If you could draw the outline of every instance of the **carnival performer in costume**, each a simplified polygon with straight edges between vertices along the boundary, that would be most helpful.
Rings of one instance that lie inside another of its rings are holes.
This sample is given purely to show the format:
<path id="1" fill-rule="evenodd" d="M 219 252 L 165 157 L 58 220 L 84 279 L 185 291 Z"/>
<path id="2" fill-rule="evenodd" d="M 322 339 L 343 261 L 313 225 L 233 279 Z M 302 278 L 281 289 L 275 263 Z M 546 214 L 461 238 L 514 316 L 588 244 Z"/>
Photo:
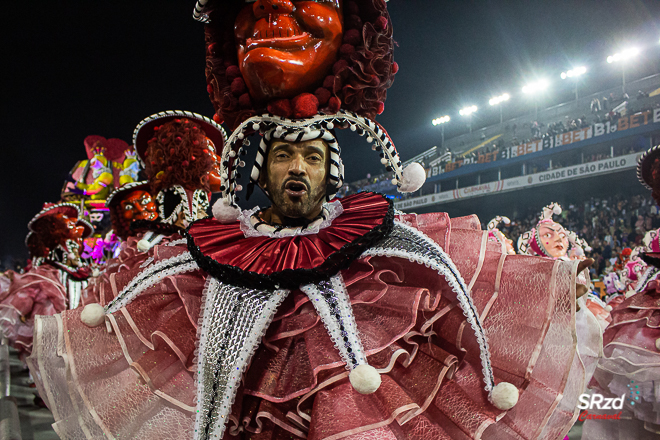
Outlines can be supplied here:
<path id="1" fill-rule="evenodd" d="M 342 184 L 343 167 L 333 129 L 348 128 L 365 137 L 391 169 L 400 191 L 416 191 L 425 179 L 418 163 L 403 171 L 396 151 L 385 131 L 370 118 L 380 112 L 394 72 L 392 29 L 384 1 L 323 2 L 260 0 L 256 2 L 199 2 L 195 14 L 211 22 L 207 29 L 209 90 L 218 106 L 217 117 L 236 127 L 221 155 L 221 198 L 213 207 L 214 218 L 198 220 L 189 225 L 187 244 L 155 245 L 152 260 L 110 280 L 106 291 L 117 293 L 100 304 L 39 320 L 31 365 L 57 421 L 55 427 L 61 437 L 191 439 L 267 439 L 558 438 L 566 433 L 576 418 L 575 405 L 588 379 L 574 343 L 576 273 L 588 264 L 505 254 L 499 244 L 490 242 L 475 216 L 451 220 L 445 212 L 423 215 L 395 213 L 391 201 L 375 193 L 362 193 L 333 201 L 333 195 Z M 273 202 L 269 208 L 240 211 L 235 201 L 243 189 L 237 182 L 252 133 L 261 136 L 246 195 L 259 186 Z M 291 110 L 296 119 L 255 112 L 263 106 L 279 111 Z M 235 23 L 240 69 L 230 51 Z M 313 75 L 328 86 L 325 92 L 305 93 L 305 87 L 318 87 Z M 540 302 L 534 294 L 543 288 L 548 300 Z"/>
<path id="2" fill-rule="evenodd" d="M 516 253 L 515 249 L 513 246 L 513 241 L 504 235 L 497 227 L 502 223 L 508 226 L 511 222 L 509 218 L 504 216 L 497 216 L 489 222 L 487 226 L 487 230 L 489 233 L 489 240 L 494 241 L 502 245 L 503 249 L 503 253 L 510 255 L 515 255 Z"/>
<path id="3" fill-rule="evenodd" d="M 624 405 L 620 415 L 620 420 L 586 420 L 583 429 L 583 440 L 626 439 L 657 439 L 660 434 L 660 391 L 657 385 L 660 380 L 660 312 L 658 308 L 658 302 L 660 298 L 660 286 L 657 279 L 659 263 L 658 254 L 653 247 L 653 233 L 647 242 L 650 250 L 641 256 L 650 267 L 638 281 L 635 294 L 628 297 L 615 307 L 612 313 L 613 322 L 604 334 L 604 358 L 600 360 L 594 378 L 594 391 L 606 397 L 624 398 Z M 660 147 L 654 147 L 646 152 L 639 160 L 637 173 L 643 185 L 652 190 L 652 194 L 656 202 L 660 204 Z M 591 410 L 596 414 L 614 413 L 619 411 Z"/>
<path id="4" fill-rule="evenodd" d="M 83 294 L 85 305 L 108 297 L 101 289 L 114 273 L 136 267 L 152 256 L 149 251 L 157 244 L 163 245 L 182 239 L 182 232 L 188 223 L 207 216 L 210 194 L 219 190 L 219 166 L 215 148 L 223 148 L 226 136 L 223 128 L 210 119 L 195 113 L 183 111 L 168 111 L 151 115 L 139 123 L 134 131 L 133 140 L 138 159 L 146 166 L 147 181 L 126 181 L 109 196 L 106 205 L 110 212 L 114 233 L 123 241 L 115 258 L 109 260 L 103 276 L 93 281 Z"/>
<path id="5" fill-rule="evenodd" d="M 0 293 L 0 326 L 4 334 L 23 357 L 31 352 L 34 320 L 36 315 L 52 315 L 62 312 L 68 307 L 75 307 L 79 301 L 81 293 L 86 285 L 90 272 L 89 268 L 81 266 L 79 252 L 83 239 L 91 234 L 92 228 L 87 222 L 79 218 L 80 214 L 77 205 L 66 203 L 45 204 L 43 209 L 30 221 L 28 226 L 30 231 L 26 239 L 32 263 L 23 274 L 10 271 L 5 272 L 5 282 Z"/>

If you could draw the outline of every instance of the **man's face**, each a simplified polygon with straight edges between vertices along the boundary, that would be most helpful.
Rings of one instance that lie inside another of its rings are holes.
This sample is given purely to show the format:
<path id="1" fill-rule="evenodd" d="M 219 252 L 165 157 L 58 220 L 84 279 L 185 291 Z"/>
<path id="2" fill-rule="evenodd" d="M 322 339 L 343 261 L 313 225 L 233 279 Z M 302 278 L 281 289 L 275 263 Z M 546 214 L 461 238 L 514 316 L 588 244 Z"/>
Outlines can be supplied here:
<path id="1" fill-rule="evenodd" d="M 239 66 L 251 95 L 256 100 L 263 101 L 274 98 L 290 98 L 309 89 L 323 80 L 336 60 L 342 42 L 343 30 L 342 0 L 318 0 L 314 1 L 292 0 L 258 0 L 253 3 L 245 6 L 238 16 L 235 23 L 235 36 L 237 41 Z"/>
<path id="2" fill-rule="evenodd" d="M 555 222 L 541 225 L 538 232 L 541 240 L 541 244 L 545 249 L 546 251 L 551 257 L 558 258 L 565 256 L 568 248 L 568 240 L 566 232 L 562 226 Z"/>
<path id="3" fill-rule="evenodd" d="M 132 192 L 120 203 L 121 207 L 121 211 L 123 218 L 130 221 L 141 220 L 145 220 L 154 221 L 158 216 L 156 206 L 151 196 L 147 191 L 137 190 Z"/>
<path id="4" fill-rule="evenodd" d="M 273 210 L 277 215 L 292 218 L 300 218 L 313 219 L 319 214 L 326 195 L 326 181 L 329 164 L 329 157 L 327 144 L 321 139 L 294 143 L 283 141 L 274 141 L 268 150 L 266 173 L 261 175 L 260 183 L 269 193 L 273 206 Z"/>

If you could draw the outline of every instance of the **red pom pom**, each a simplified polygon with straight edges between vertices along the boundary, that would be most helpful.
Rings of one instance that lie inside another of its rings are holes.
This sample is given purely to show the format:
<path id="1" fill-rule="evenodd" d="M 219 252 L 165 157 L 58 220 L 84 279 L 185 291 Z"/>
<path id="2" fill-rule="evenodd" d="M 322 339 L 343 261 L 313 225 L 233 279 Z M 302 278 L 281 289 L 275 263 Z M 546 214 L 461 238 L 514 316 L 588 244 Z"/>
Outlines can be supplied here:
<path id="1" fill-rule="evenodd" d="M 191 156 L 191 160 L 194 161 L 196 160 L 195 156 Z"/>
<path id="2" fill-rule="evenodd" d="M 251 103 L 251 99 L 249 93 L 243 93 L 239 98 L 239 107 L 244 108 L 251 108 L 252 104 Z"/>
<path id="3" fill-rule="evenodd" d="M 334 87 L 335 77 L 331 75 L 330 75 L 325 78 L 323 83 L 323 87 L 330 90 L 333 90 Z"/>
<path id="4" fill-rule="evenodd" d="M 173 169 L 173 167 L 172 166 L 168 166 L 167 169 L 167 170 L 171 172 Z"/>
<path id="5" fill-rule="evenodd" d="M 199 141 L 198 140 L 194 140 L 193 143 L 193 145 L 199 145 Z"/>
<path id="6" fill-rule="evenodd" d="M 318 100 L 319 104 L 319 106 L 325 106 L 328 102 L 332 95 L 330 91 L 326 88 L 323 87 L 319 88 L 315 91 L 315 95 Z"/>
<path id="7" fill-rule="evenodd" d="M 151 165 L 154 166 L 156 165 L 156 161 L 151 161 Z"/>
<path id="8" fill-rule="evenodd" d="M 207 46 L 207 52 L 209 55 L 213 55 L 215 54 L 215 50 L 217 45 L 217 43 L 212 43 Z"/>
<path id="9" fill-rule="evenodd" d="M 297 96 L 292 100 L 294 117 L 297 118 L 305 118 L 310 117 L 316 115 L 318 111 L 319 101 L 315 95 L 308 93 L 304 93 Z"/>
<path id="10" fill-rule="evenodd" d="M 348 67 L 348 62 L 345 60 L 338 60 L 333 66 L 333 73 L 336 75 L 343 70 Z M 346 46 L 347 45 L 343 45 L 342 47 Z"/>
<path id="11" fill-rule="evenodd" d="M 158 126 L 154 126 L 154 131 L 158 131 L 160 127 Z"/>
<path id="12" fill-rule="evenodd" d="M 207 87 L 207 91 L 209 94 L 213 94 L 213 88 L 211 84 L 208 84 Z"/>
<path id="13" fill-rule="evenodd" d="M 232 81 L 231 86 L 231 91 L 234 96 L 240 96 L 246 93 L 247 89 L 246 85 L 242 77 L 237 77 Z"/>
<path id="14" fill-rule="evenodd" d="M 185 160 L 180 164 L 184 167 L 188 167 L 189 163 L 187 160 Z"/>
<path id="15" fill-rule="evenodd" d="M 350 15 L 349 17 L 345 19 L 345 27 L 348 29 L 362 29 L 362 22 L 361 18 L 357 15 Z"/>
<path id="16" fill-rule="evenodd" d="M 377 105 L 377 114 L 379 114 L 379 115 L 383 113 L 385 106 L 383 102 L 378 102 Z"/>
<path id="17" fill-rule="evenodd" d="M 399 66 L 397 62 L 393 62 L 392 67 L 392 73 L 395 74 L 399 71 Z"/>
<path id="18" fill-rule="evenodd" d="M 176 152 L 177 151 L 173 148 L 171 148 L 170 151 L 170 155 L 174 155 Z"/>
<path id="19" fill-rule="evenodd" d="M 183 139 L 179 136 L 178 136 L 175 138 L 176 142 L 181 142 L 182 140 Z"/>
<path id="20" fill-rule="evenodd" d="M 232 81 L 236 78 L 241 76 L 240 70 L 238 66 L 234 65 L 230 65 L 227 69 L 225 74 L 228 80 Z"/>
<path id="21" fill-rule="evenodd" d="M 346 32 L 343 39 L 344 43 L 349 44 L 355 46 L 359 45 L 361 42 L 361 36 L 360 32 L 356 29 L 351 29 Z"/>
<path id="22" fill-rule="evenodd" d="M 268 112 L 278 116 L 283 117 L 289 118 L 293 113 L 291 102 L 287 99 L 281 99 L 272 102 L 267 105 Z"/>
<path id="23" fill-rule="evenodd" d="M 388 24 L 388 20 L 383 16 L 382 16 L 378 18 L 374 24 L 375 28 L 378 30 L 382 31 L 386 29 Z"/>
<path id="24" fill-rule="evenodd" d="M 340 100 L 336 97 L 331 97 L 328 104 L 330 109 L 332 113 L 337 113 L 341 107 L 341 100 Z"/>
<path id="25" fill-rule="evenodd" d="M 214 114 L 213 119 L 216 123 L 220 124 L 224 122 L 223 118 L 218 114 Z"/>
<path id="26" fill-rule="evenodd" d="M 355 52 L 355 48 L 353 45 L 349 44 L 343 44 L 340 48 L 340 52 L 342 56 L 348 57 Z"/>

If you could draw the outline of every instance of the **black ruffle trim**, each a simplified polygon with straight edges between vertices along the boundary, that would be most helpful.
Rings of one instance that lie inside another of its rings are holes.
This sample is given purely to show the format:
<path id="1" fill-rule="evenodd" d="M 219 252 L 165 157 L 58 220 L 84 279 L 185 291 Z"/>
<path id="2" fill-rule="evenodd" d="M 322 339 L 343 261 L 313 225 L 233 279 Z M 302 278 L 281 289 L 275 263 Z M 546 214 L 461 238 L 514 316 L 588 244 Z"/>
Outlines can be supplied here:
<path id="1" fill-rule="evenodd" d="M 388 235 L 394 227 L 394 209 L 392 201 L 388 200 L 389 207 L 381 225 L 375 227 L 370 231 L 343 246 L 340 250 L 333 253 L 320 265 L 311 269 L 289 269 L 268 275 L 244 270 L 234 266 L 222 264 L 203 254 L 188 231 L 195 222 L 191 223 L 186 232 L 188 249 L 200 268 L 222 282 L 250 289 L 268 290 L 285 289 L 294 290 L 303 285 L 325 281 L 351 265 L 363 252 Z"/>

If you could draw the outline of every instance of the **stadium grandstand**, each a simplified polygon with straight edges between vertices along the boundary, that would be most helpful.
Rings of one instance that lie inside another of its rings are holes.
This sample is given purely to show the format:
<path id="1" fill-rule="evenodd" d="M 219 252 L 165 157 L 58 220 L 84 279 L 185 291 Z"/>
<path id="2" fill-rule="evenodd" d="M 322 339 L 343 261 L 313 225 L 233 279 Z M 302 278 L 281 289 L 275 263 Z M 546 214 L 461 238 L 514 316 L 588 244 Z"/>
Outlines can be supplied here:
<path id="1" fill-rule="evenodd" d="M 660 216 L 651 198 L 639 183 L 635 169 L 639 155 L 652 146 L 660 144 L 660 73 L 627 84 L 627 89 L 636 91 L 628 95 L 619 87 L 608 89 L 552 107 L 524 112 L 519 116 L 451 138 L 407 160 L 406 164 L 418 162 L 426 169 L 427 181 L 417 193 L 401 195 L 392 184 L 389 172 L 346 185 L 342 191 L 346 194 L 362 191 L 374 191 L 384 193 L 396 199 L 395 206 L 402 211 L 419 213 L 441 211 L 449 212 L 453 217 L 477 213 L 484 224 L 497 215 L 506 215 L 514 221 L 503 229 L 515 243 L 519 235 L 533 226 L 541 208 L 551 202 L 558 202 L 564 207 L 563 220 L 570 229 L 581 231 L 581 236 L 593 243 L 594 275 L 600 275 L 609 267 L 607 263 L 625 248 L 641 241 L 645 230 L 660 227 Z"/>

